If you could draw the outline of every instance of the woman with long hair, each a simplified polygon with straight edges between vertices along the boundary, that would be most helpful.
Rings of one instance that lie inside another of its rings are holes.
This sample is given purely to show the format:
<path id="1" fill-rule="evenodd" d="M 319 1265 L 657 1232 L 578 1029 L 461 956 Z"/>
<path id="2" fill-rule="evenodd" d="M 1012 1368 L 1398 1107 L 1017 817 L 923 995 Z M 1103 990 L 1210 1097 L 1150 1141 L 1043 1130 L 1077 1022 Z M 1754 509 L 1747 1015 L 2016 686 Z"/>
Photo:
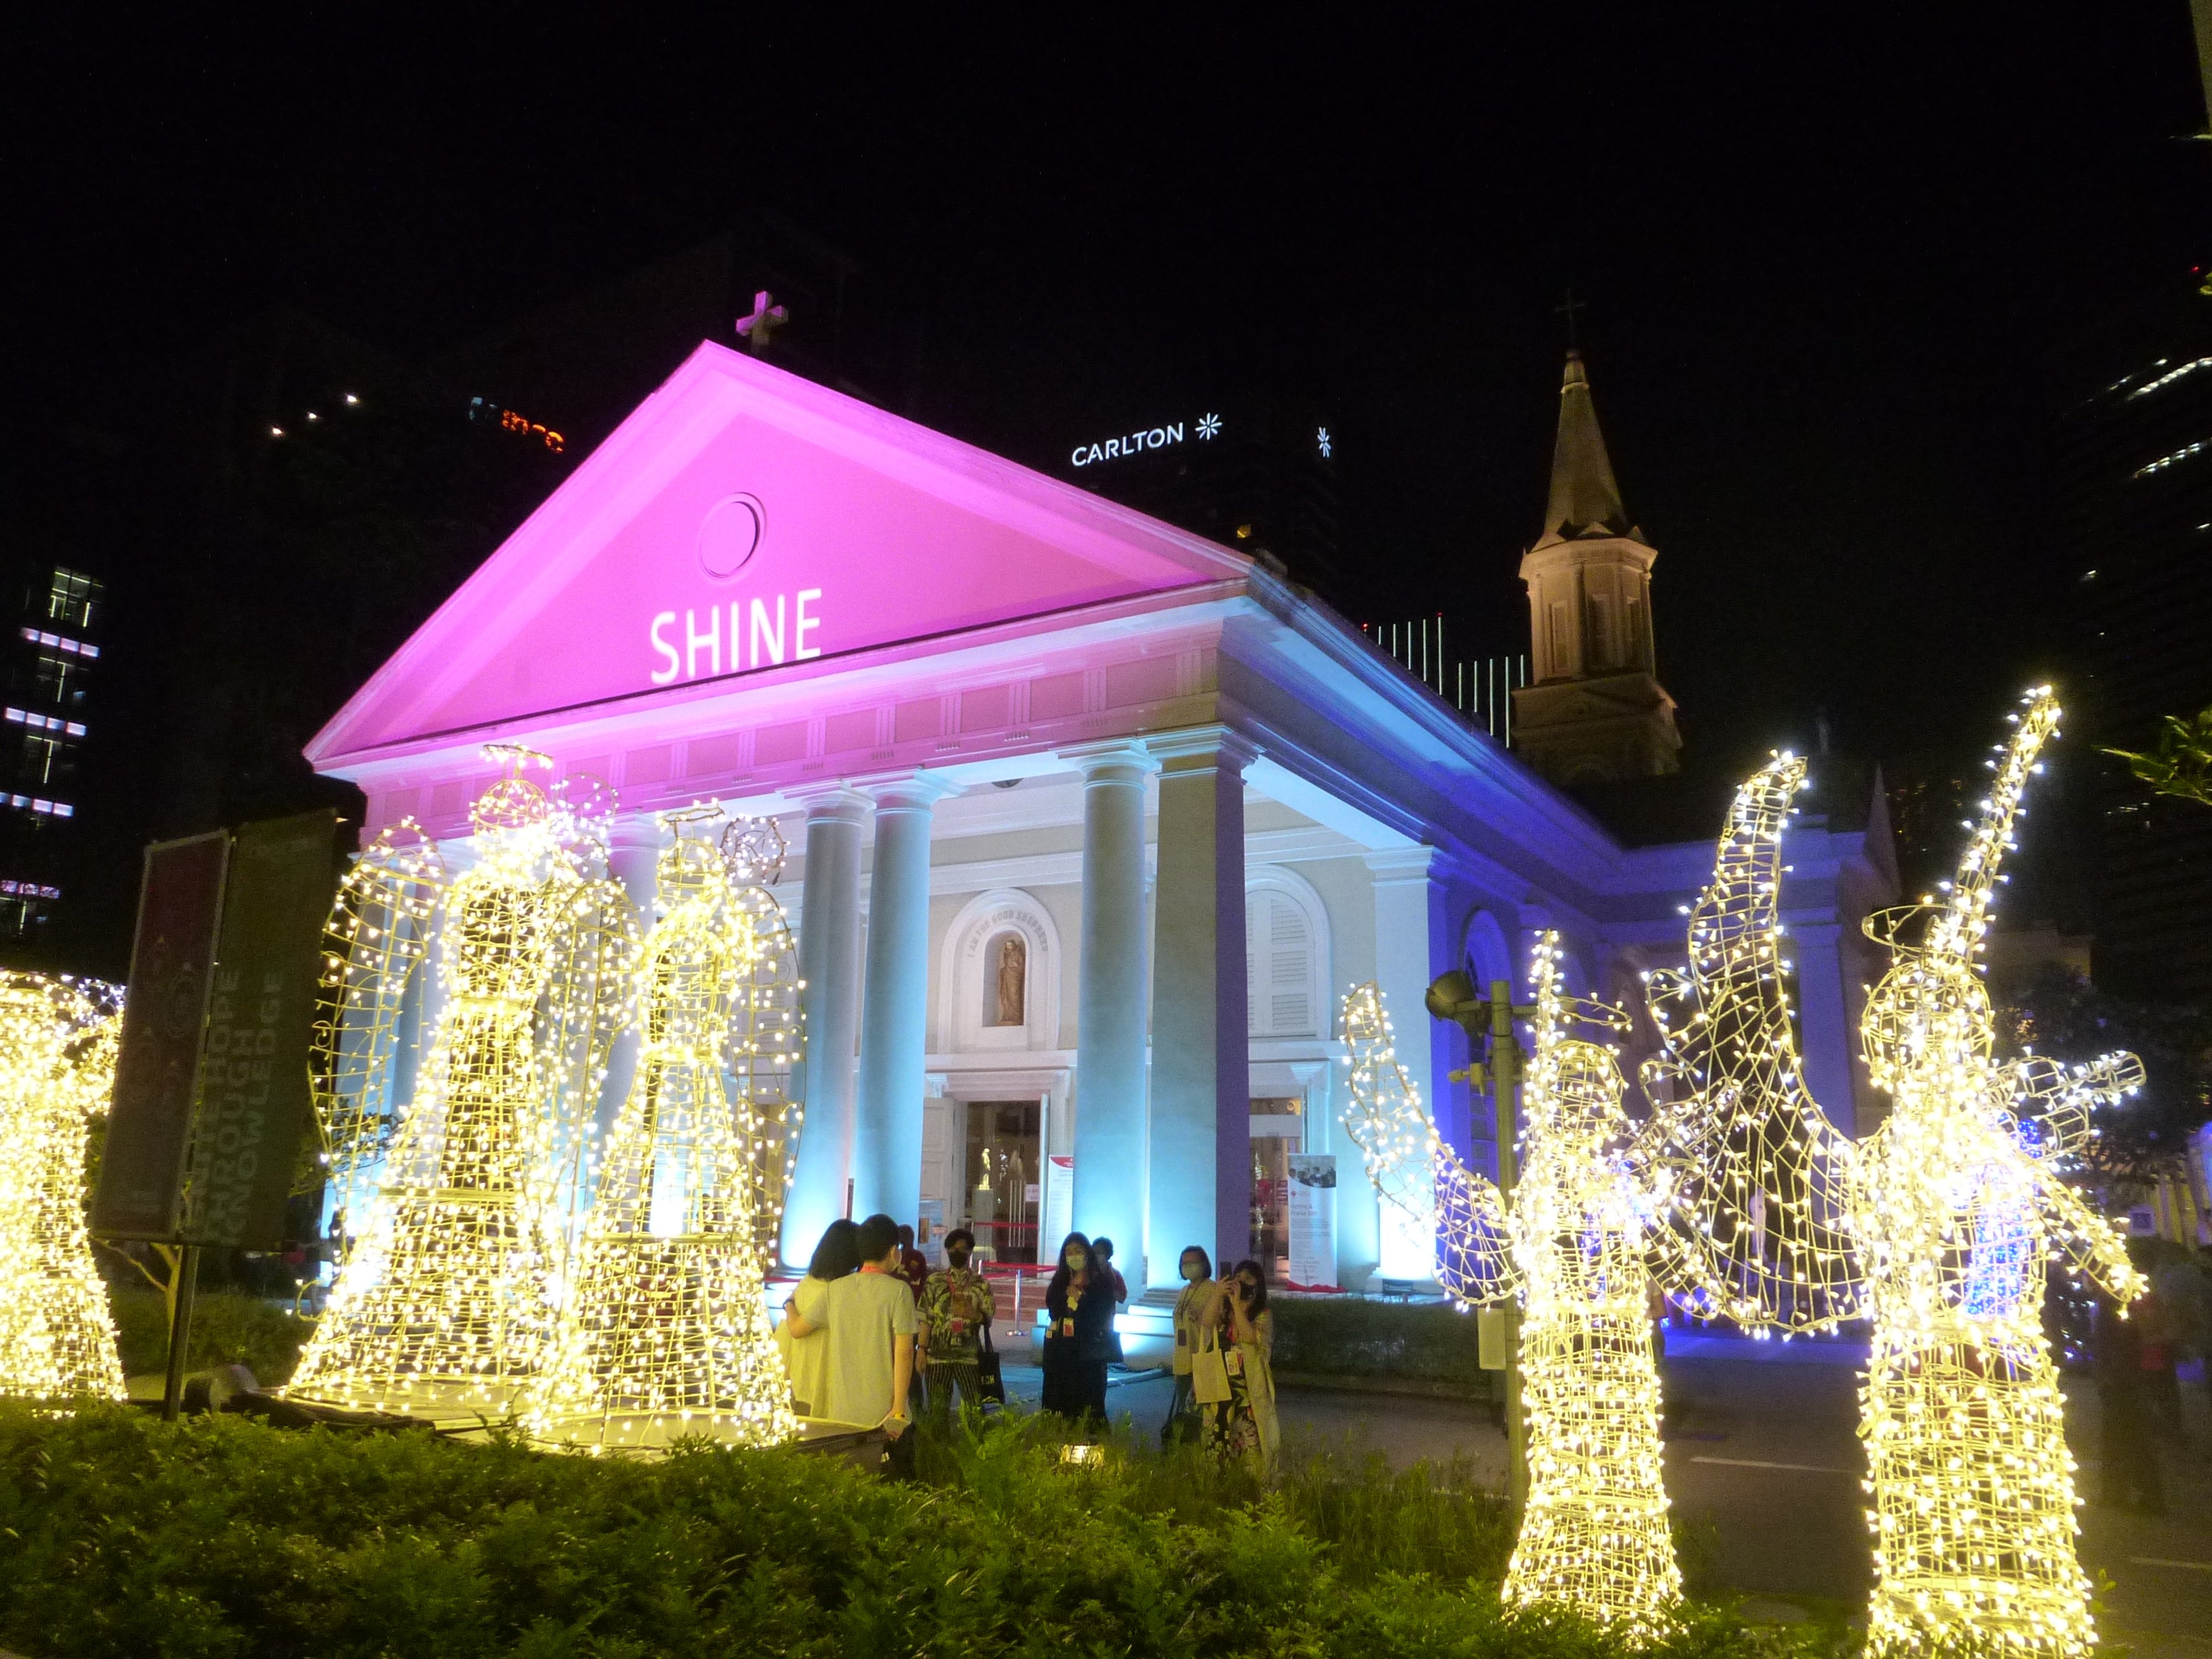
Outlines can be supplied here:
<path id="1" fill-rule="evenodd" d="M 1162 1443 L 1196 1438 L 1201 1427 L 1194 1391 L 1193 1361 L 1200 1342 L 1201 1321 L 1211 1307 L 1215 1287 L 1212 1259 L 1204 1247 L 1193 1245 L 1183 1248 L 1179 1258 L 1178 1274 L 1185 1282 L 1174 1306 L 1173 1322 L 1176 1346 L 1172 1362 L 1174 1390 L 1167 1418 L 1162 1427 Z"/>
<path id="2" fill-rule="evenodd" d="M 1110 1276 L 1100 1267 L 1087 1237 L 1073 1231 L 1063 1242 L 1045 1299 L 1049 1322 L 1042 1357 L 1042 1408 L 1077 1421 L 1090 1414 L 1104 1422 L 1107 1363 L 1110 1355 L 1115 1308 Z"/>
<path id="3" fill-rule="evenodd" d="M 823 1400 L 829 1349 L 822 1324 L 830 1284 L 858 1271 L 860 1262 L 858 1225 L 849 1219 L 840 1218 L 829 1223 L 793 1296 L 784 1303 L 785 1317 L 776 1332 L 791 1383 L 794 1408 L 800 1416 L 812 1415 Z"/>
<path id="4" fill-rule="evenodd" d="M 1206 1318 L 1219 1340 L 1230 1386 L 1230 1399 L 1204 1407 L 1206 1449 L 1223 1462 L 1243 1457 L 1265 1471 L 1273 1467 L 1280 1439 L 1271 1365 L 1273 1328 L 1265 1272 L 1255 1260 L 1243 1260 L 1216 1285 Z"/>

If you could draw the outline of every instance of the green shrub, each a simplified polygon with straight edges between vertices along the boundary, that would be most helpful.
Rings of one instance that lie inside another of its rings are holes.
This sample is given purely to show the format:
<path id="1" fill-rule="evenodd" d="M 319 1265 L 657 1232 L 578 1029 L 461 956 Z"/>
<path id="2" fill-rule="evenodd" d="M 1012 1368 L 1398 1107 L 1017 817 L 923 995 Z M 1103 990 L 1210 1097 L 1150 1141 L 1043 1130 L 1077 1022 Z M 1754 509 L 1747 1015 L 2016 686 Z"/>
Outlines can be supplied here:
<path id="1" fill-rule="evenodd" d="M 262 1383 L 272 1386 L 289 1379 L 313 1325 L 276 1304 L 236 1291 L 201 1291 L 196 1296 L 187 1352 L 187 1370 L 198 1370 L 229 1364 L 244 1364 Z M 165 1297 L 153 1289 L 126 1285 L 116 1288 L 111 1297 L 125 1375 L 137 1376 L 161 1371 L 167 1364 L 167 1318 Z"/>
<path id="2" fill-rule="evenodd" d="M 1285 1297 L 1271 1301 L 1274 1321 L 1273 1365 L 1278 1371 L 1315 1375 L 1388 1376 L 1462 1385 L 1473 1393 L 1488 1389 L 1479 1365 L 1477 1318 L 1448 1305 L 1391 1303 L 1354 1298 L 1303 1298 Z"/>
<path id="3" fill-rule="evenodd" d="M 662 1659 L 903 1655 L 1465 1656 L 1467 1659 L 1597 1659 L 1614 1644 L 1571 1620 L 1502 1615 L 1492 1582 L 1503 1555 L 1504 1516 L 1460 1471 L 1404 1475 L 1344 1455 L 1295 1458 L 1279 1490 L 1117 1437 L 1101 1467 L 1063 1467 L 1053 1426 L 1031 1419 L 925 1449 L 925 1480 L 885 1483 L 829 1457 L 687 1448 L 659 1462 L 545 1455 L 512 1443 L 461 1445 L 422 1432 L 362 1437 L 283 1431 L 221 1415 L 170 1426 L 115 1407 L 58 1416 L 0 1404 L 0 1644 L 39 1659 Z M 1747 1659 L 1805 1645 L 1703 1611 L 1668 1650 L 1686 1659 Z"/>

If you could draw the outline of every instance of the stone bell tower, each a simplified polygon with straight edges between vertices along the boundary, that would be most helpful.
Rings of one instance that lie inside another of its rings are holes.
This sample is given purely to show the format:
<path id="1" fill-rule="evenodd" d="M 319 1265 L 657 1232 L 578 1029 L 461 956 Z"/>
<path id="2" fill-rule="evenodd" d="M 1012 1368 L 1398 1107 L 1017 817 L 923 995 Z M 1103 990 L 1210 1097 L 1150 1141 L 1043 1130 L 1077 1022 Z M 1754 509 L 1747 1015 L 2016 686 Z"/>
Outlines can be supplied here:
<path id="1" fill-rule="evenodd" d="M 1567 353 L 1547 511 L 1542 534 L 1523 556 L 1520 568 L 1531 606 L 1532 683 L 1514 693 L 1514 747 L 1533 769 L 1560 785 L 1608 781 L 1674 772 L 1680 747 L 1673 701 L 1656 679 L 1649 590 L 1656 553 L 1626 513 L 1595 415 L 1587 374 L 1578 350 Z"/>

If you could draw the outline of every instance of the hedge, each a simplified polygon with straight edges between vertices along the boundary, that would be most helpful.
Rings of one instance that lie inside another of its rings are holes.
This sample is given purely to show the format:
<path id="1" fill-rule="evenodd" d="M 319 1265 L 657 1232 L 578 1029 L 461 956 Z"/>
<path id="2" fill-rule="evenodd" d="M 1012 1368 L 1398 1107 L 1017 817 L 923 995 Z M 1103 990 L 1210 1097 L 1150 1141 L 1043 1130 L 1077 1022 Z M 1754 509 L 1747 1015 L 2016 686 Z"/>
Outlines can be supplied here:
<path id="1" fill-rule="evenodd" d="M 1447 1304 L 1391 1303 L 1349 1297 L 1308 1298 L 1279 1296 L 1270 1302 L 1274 1321 L 1273 1368 L 1279 1372 L 1296 1375 L 1388 1377 L 1455 1385 L 1473 1393 L 1486 1391 L 1479 1364 L 1477 1318 Z"/>
<path id="2" fill-rule="evenodd" d="M 202 1290 L 196 1295 L 187 1350 L 187 1370 L 200 1370 L 232 1364 L 245 1364 L 264 1384 L 273 1386 L 289 1378 L 300 1350 L 313 1329 L 312 1322 L 270 1301 L 240 1291 Z M 159 1372 L 165 1368 L 167 1341 L 167 1300 L 156 1291 L 122 1285 L 110 1293 L 125 1375 L 137 1376 Z"/>
<path id="3" fill-rule="evenodd" d="M 220 1415 L 170 1426 L 115 1407 L 64 1414 L 0 1404 L 0 1644 L 34 1659 L 506 1659 L 1054 1655 L 1465 1656 L 1468 1659 L 1597 1659 L 1614 1644 L 1569 1617 L 1503 1615 L 1494 1591 L 1509 1535 L 1503 1508 L 1458 1470 L 1394 1474 L 1379 1459 L 1297 1459 L 1274 1492 L 1184 1454 L 1164 1457 L 1121 1437 L 1099 1468 L 1062 1465 L 1051 1425 L 1033 1419 L 924 1448 L 923 1480 L 894 1484 L 822 1456 L 687 1448 L 655 1462 L 543 1455 L 514 1443 L 458 1444 L 421 1431 L 367 1437 L 281 1431 Z M 1839 1632 L 1751 1630 L 1711 1609 L 1693 1612 L 1666 1653 L 1698 1659 L 1830 1650 Z"/>

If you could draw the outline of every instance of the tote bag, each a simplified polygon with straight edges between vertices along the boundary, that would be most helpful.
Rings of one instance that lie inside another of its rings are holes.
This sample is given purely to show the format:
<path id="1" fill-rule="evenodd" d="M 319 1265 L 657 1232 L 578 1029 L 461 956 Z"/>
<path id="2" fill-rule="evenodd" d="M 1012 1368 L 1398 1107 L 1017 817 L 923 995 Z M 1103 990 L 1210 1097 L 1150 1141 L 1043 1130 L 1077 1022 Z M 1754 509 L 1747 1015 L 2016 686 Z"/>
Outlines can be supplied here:
<path id="1" fill-rule="evenodd" d="M 1192 1358 L 1192 1377 L 1193 1396 L 1199 1404 L 1224 1403 L 1232 1397 L 1225 1358 L 1218 1346 L 1218 1334 L 1210 1323 L 1200 1334 L 1200 1345 Z"/>

